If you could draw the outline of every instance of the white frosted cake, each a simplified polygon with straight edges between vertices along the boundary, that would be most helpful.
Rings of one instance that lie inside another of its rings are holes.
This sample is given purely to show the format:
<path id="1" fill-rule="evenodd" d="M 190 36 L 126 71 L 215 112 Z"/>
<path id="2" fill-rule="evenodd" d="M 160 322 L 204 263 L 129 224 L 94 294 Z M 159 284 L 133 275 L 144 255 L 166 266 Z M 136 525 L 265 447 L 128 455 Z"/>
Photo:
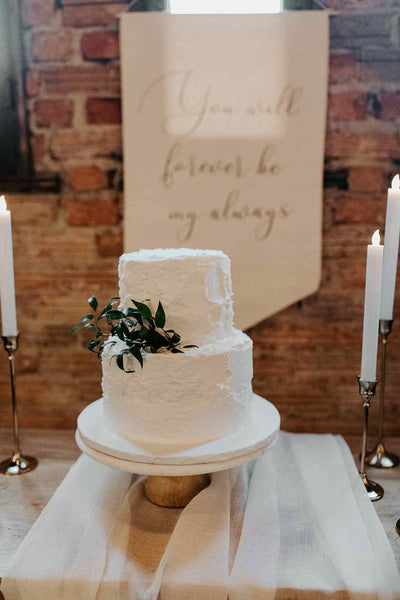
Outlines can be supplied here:
<path id="1" fill-rule="evenodd" d="M 143 369 L 135 362 L 135 373 L 127 373 L 119 369 L 113 357 L 125 344 L 116 337 L 111 339 L 115 344 L 105 346 L 102 357 L 103 377 L 102 381 L 105 424 L 109 429 L 138 444 L 152 443 L 194 446 L 231 434 L 246 424 L 250 416 L 252 397 L 252 341 L 246 334 L 234 328 L 233 319 L 230 260 L 222 251 L 179 249 L 154 249 L 135 252 L 121 256 L 119 266 L 120 308 L 132 307 L 132 299 L 147 303 L 152 311 L 156 310 L 158 302 L 162 302 L 167 317 L 166 328 L 175 330 L 182 337 L 182 345 L 193 344 L 199 347 L 183 349 L 183 353 L 143 353 Z"/>

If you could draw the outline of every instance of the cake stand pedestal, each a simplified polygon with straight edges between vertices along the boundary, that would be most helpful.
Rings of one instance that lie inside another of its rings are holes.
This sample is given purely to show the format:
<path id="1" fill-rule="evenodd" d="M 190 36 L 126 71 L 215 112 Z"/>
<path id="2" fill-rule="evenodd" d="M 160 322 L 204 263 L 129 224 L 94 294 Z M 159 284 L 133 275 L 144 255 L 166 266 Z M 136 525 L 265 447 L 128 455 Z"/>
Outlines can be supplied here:
<path id="1" fill-rule="evenodd" d="M 196 495 L 210 484 L 210 475 L 206 474 L 198 474 L 200 475 L 167 477 L 165 476 L 149 476 L 145 479 L 144 486 L 144 492 L 148 500 L 154 504 L 165 507 L 177 507 L 175 508 L 185 507 Z"/>
<path id="2" fill-rule="evenodd" d="M 280 416 L 274 405 L 254 394 L 250 421 L 233 434 L 196 447 L 172 450 L 162 445 L 153 445 L 146 448 L 140 447 L 112 432 L 104 426 L 102 399 L 94 402 L 85 408 L 78 419 L 78 427 L 76 433 L 76 442 L 82 452 L 97 461 L 116 469 L 136 474 L 147 475 L 144 485 L 144 489 L 147 499 L 158 505 L 168 507 L 184 507 L 202 490 L 210 484 L 210 473 L 226 470 L 254 460 L 266 452 L 277 439 L 280 428 Z"/>

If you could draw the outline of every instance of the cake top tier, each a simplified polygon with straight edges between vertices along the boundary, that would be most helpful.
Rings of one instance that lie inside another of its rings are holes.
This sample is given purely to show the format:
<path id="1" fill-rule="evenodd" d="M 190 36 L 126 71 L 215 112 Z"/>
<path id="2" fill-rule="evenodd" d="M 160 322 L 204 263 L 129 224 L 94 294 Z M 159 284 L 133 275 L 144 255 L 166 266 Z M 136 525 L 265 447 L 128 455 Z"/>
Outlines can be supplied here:
<path id="1" fill-rule="evenodd" d="M 141 249 L 138 251 L 132 252 L 124 255 L 127 259 L 138 262 L 146 262 L 161 261 L 173 259 L 184 259 L 192 257 L 201 257 L 205 256 L 210 257 L 217 257 L 226 259 L 230 266 L 230 261 L 227 255 L 223 252 L 218 250 L 181 248 L 156 248 L 154 249 Z"/>
<path id="2" fill-rule="evenodd" d="M 166 327 L 174 330 L 181 335 L 183 343 L 202 345 L 228 336 L 232 333 L 233 319 L 230 260 L 222 251 L 182 249 L 149 249 L 122 255 L 119 264 L 119 278 L 121 307 L 132 306 L 131 299 L 141 301 L 150 300 L 151 308 L 156 309 L 158 301 L 162 301 L 167 317 Z"/>

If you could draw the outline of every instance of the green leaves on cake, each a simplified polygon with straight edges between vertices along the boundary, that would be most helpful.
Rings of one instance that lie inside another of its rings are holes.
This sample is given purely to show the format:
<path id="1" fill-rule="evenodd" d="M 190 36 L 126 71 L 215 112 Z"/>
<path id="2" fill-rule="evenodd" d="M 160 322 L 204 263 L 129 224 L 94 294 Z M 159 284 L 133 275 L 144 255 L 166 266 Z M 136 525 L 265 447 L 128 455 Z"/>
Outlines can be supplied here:
<path id="1" fill-rule="evenodd" d="M 82 317 L 80 324 L 71 329 L 73 334 L 85 328 L 91 330 L 93 335 L 86 347 L 100 358 L 106 345 L 116 345 L 116 340 L 109 340 L 110 336 L 117 337 L 124 343 L 124 347 L 113 355 L 119 368 L 128 374 L 135 371 L 127 367 L 128 357 L 133 357 L 143 369 L 143 352 L 154 353 L 160 352 L 183 353 L 183 349 L 198 347 L 194 345 L 186 345 L 182 347 L 180 335 L 171 329 L 165 329 L 166 314 L 160 301 L 154 316 L 149 305 L 144 302 L 132 300 L 133 307 L 119 309 L 115 307 L 120 301 L 120 297 L 114 297 L 110 299 L 102 310 L 98 313 L 98 300 L 92 295 L 87 301 L 93 312 L 87 314 Z"/>

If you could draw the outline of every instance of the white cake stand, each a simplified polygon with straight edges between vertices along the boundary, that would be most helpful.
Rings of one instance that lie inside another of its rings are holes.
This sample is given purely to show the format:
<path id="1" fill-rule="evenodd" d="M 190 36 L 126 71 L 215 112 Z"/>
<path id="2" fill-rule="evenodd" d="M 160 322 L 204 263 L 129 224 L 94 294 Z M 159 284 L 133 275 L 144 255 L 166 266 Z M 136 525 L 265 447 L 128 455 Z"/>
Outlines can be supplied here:
<path id="1" fill-rule="evenodd" d="M 276 408 L 269 402 L 254 394 L 250 420 L 234 434 L 192 448 L 179 448 L 156 444 L 141 446 L 137 445 L 107 429 L 104 425 L 102 399 L 96 401 L 87 406 L 79 416 L 76 437 L 77 443 L 81 451 L 97 461 L 120 470 L 148 476 L 145 482 L 145 492 L 148 499 L 156 504 L 172 507 L 185 506 L 195 495 L 209 484 L 209 473 L 225 470 L 254 460 L 266 452 L 277 438 L 280 427 L 280 416 Z"/>

